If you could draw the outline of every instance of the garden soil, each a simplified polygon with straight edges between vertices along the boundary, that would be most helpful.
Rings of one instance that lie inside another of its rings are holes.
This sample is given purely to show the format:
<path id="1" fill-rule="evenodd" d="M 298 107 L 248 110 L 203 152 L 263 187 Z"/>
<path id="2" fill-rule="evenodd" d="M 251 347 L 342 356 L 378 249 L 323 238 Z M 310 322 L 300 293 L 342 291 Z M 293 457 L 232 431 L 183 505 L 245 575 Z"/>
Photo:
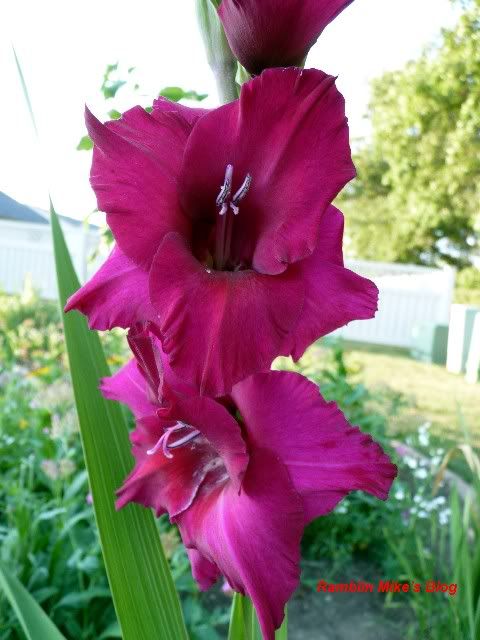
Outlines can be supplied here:
<path id="1" fill-rule="evenodd" d="M 377 593 L 317 593 L 313 585 L 321 578 L 329 582 L 342 583 L 361 580 L 378 584 L 378 580 L 384 577 L 377 574 L 370 564 L 362 562 L 354 562 L 332 579 L 328 574 L 328 563 L 309 563 L 302 573 L 304 577 L 313 587 L 300 586 L 289 605 L 289 640 L 404 640 L 407 636 L 407 628 L 415 622 L 414 614 L 406 604 L 397 602 L 394 606 L 385 606 L 385 595 Z"/>

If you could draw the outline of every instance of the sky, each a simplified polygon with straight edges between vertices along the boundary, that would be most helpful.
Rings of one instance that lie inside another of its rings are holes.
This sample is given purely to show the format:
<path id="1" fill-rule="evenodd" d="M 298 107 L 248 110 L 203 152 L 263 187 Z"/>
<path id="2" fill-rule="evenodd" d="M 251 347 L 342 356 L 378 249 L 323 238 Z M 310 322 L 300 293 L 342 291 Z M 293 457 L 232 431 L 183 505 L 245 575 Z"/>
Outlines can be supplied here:
<path id="1" fill-rule="evenodd" d="M 90 153 L 76 151 L 75 147 L 85 132 L 83 117 L 85 103 L 99 117 L 105 119 L 108 109 L 124 110 L 138 103 L 148 105 L 162 87 L 174 85 L 208 94 L 207 107 L 217 104 L 214 81 L 205 59 L 195 16 L 194 0 L 136 0 L 127 4 L 124 0 L 68 2 L 64 0 L 3 0 L 0 11 L 0 190 L 26 204 L 47 209 L 49 189 L 56 209 L 63 214 L 83 219 L 95 206 L 95 199 L 88 182 Z M 346 97 L 352 139 L 368 136 L 369 129 L 365 114 L 368 106 L 370 81 L 385 71 L 401 68 L 408 60 L 417 57 L 428 43 L 438 38 L 441 28 L 454 24 L 456 14 L 449 0 L 356 0 L 328 27 L 310 53 L 307 64 L 338 76 L 337 84 Z M 135 79 L 141 87 L 141 96 L 128 89 L 120 90 L 115 100 L 106 104 L 99 90 L 106 65 L 118 61 L 123 68 L 135 67 Z M 41 144 L 37 142 L 22 92 L 12 50 L 12 44 L 20 60 L 37 122 Z"/>

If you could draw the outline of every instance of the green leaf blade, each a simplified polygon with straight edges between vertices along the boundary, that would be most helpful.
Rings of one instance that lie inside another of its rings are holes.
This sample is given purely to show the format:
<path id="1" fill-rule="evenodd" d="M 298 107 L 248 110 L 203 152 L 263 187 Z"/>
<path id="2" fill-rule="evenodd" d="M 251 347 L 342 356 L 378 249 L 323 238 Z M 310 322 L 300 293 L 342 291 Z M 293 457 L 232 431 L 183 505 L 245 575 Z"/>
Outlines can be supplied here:
<path id="1" fill-rule="evenodd" d="M 179 601 L 162 547 L 152 513 L 135 505 L 130 505 L 117 513 L 114 506 L 115 491 L 120 486 L 133 464 L 128 437 L 128 431 L 121 408 L 117 403 L 104 400 L 98 389 L 99 379 L 110 374 L 97 333 L 89 330 L 84 318 L 75 311 L 63 316 L 65 336 L 86 464 L 90 482 L 96 519 L 106 567 L 115 606 L 124 640 L 186 640 L 187 636 Z M 57 216 L 52 205 L 51 218 L 60 301 L 63 307 L 68 297 L 78 289 L 79 285 Z"/>
<path id="2" fill-rule="evenodd" d="M 231 609 L 229 631 L 228 636 L 228 640 L 246 640 L 245 629 L 243 603 L 244 598 L 239 593 L 235 593 L 233 600 Z"/>
<path id="3" fill-rule="evenodd" d="M 124 640 L 188 640 L 179 600 L 163 550 L 152 512 L 132 504 L 117 513 L 114 507 L 114 495 L 132 465 L 127 427 L 122 410 L 117 403 L 105 401 L 100 394 L 98 387 L 99 379 L 110 374 L 97 332 L 89 331 L 85 319 L 75 312 L 62 316 L 74 394 L 79 421 L 84 457 L 94 502 L 94 509 L 102 550 L 114 604 Z M 50 202 L 51 225 L 60 304 L 63 309 L 67 300 L 80 286 L 53 204 Z M 14 49 L 15 60 L 23 92 L 37 137 L 38 132 L 28 91 L 17 55 Z M 36 635 L 31 640 L 45 640 Z M 47 640 L 61 640 L 61 635 L 53 638 Z M 115 69 L 117 65 L 113 65 L 106 76 Z"/>
<path id="4" fill-rule="evenodd" d="M 275 638 L 275 640 L 288 640 L 288 611 L 286 607 L 285 610 L 285 617 L 283 622 L 282 625 L 278 631 L 276 631 Z"/>
<path id="5" fill-rule="evenodd" d="M 254 607 L 250 599 L 235 592 L 231 610 L 228 640 L 262 640 L 262 635 L 257 615 Z M 287 613 L 285 613 L 285 618 L 280 629 L 275 633 L 275 640 L 287 640 L 288 636 L 287 631 L 288 622 L 287 617 Z"/>
<path id="6" fill-rule="evenodd" d="M 16 577 L 10 574 L 4 567 L 0 565 L 0 586 L 15 612 L 25 634 L 28 640 L 65 640 L 65 638 L 36 601 L 28 592 Z"/>

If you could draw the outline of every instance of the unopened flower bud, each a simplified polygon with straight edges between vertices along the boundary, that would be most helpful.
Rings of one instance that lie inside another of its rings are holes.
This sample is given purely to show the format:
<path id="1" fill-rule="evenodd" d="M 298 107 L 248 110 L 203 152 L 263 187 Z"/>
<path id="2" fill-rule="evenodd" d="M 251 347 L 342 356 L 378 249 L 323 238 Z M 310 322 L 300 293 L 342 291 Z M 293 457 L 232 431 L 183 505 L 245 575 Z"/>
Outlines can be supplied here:
<path id="1" fill-rule="evenodd" d="M 351 0 L 286 0 L 282 2 L 275 0 L 222 0 L 219 4 L 218 10 L 230 47 L 242 65 L 252 74 L 257 75 L 267 68 L 275 67 L 302 66 L 310 49 L 328 24 L 353 1 Z"/>

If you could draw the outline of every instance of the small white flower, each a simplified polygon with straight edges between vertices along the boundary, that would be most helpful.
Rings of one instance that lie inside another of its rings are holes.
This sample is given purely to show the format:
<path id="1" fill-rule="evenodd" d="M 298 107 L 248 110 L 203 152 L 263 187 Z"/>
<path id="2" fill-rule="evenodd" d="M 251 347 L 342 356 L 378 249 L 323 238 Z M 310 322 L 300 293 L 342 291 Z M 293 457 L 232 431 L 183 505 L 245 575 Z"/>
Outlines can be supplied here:
<path id="1" fill-rule="evenodd" d="M 420 479 L 424 479 L 427 478 L 428 474 L 427 470 L 424 468 L 418 468 L 415 472 L 414 474 L 416 478 Z"/>
<path id="2" fill-rule="evenodd" d="M 405 456 L 404 461 L 410 469 L 415 469 L 418 467 L 418 463 L 417 459 L 411 456 Z"/>
<path id="3" fill-rule="evenodd" d="M 448 508 L 442 510 L 439 514 L 439 521 L 441 525 L 446 525 L 449 521 L 451 513 L 451 510 Z"/>

